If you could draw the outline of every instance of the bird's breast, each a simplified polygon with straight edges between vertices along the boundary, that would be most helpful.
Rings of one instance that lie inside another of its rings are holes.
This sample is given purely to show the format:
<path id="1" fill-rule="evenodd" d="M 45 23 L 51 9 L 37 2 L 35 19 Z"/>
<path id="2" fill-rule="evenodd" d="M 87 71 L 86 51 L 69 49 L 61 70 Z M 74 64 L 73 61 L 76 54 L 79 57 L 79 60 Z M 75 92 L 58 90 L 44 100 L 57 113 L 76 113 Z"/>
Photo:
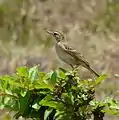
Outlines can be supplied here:
<path id="1" fill-rule="evenodd" d="M 76 64 L 76 60 L 70 55 L 59 45 L 58 44 L 57 42 L 55 46 L 56 52 L 59 58 L 63 61 L 68 64 L 72 64 L 72 65 Z M 59 44 L 60 44 L 60 43 L 59 42 Z"/>

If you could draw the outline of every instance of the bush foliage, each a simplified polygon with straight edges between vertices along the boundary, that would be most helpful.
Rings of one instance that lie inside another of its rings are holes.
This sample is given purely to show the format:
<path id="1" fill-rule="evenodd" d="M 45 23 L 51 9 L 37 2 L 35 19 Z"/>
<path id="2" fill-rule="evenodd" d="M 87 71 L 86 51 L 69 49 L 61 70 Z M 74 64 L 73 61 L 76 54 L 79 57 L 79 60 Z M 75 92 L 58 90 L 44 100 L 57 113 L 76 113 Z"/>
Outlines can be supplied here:
<path id="1" fill-rule="evenodd" d="M 33 68 L 23 67 L 18 68 L 15 74 L 2 76 L 0 78 L 0 105 L 1 109 L 6 108 L 10 110 L 15 111 L 16 113 L 14 117 L 18 118 L 21 116 L 25 118 L 31 118 L 41 120 L 85 120 L 87 119 L 102 120 L 105 114 L 111 114 L 119 116 L 119 101 L 118 101 L 112 97 L 108 97 L 103 100 L 96 100 L 95 95 L 95 89 L 102 81 L 106 79 L 106 75 L 101 76 L 95 80 L 81 80 L 78 74 L 77 69 L 72 71 L 67 71 L 61 68 L 58 69 L 54 71 L 47 73 L 40 71 L 40 70 L 39 66 L 34 66 Z"/>

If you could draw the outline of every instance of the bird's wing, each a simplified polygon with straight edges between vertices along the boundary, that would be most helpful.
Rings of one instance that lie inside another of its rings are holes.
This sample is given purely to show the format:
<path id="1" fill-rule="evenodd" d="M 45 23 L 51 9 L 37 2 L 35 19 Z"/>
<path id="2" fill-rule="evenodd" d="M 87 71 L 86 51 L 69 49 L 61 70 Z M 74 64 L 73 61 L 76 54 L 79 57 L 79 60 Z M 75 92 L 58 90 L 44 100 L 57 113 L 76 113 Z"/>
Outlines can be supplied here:
<path id="1" fill-rule="evenodd" d="M 85 59 L 82 54 L 76 51 L 76 50 L 64 43 L 59 45 L 64 49 L 64 51 L 68 53 L 66 54 L 68 54 L 75 58 L 76 60 L 77 58 L 77 62 L 79 59 L 79 61 L 88 65 L 89 67 L 89 64 Z"/>
<path id="2" fill-rule="evenodd" d="M 98 77 L 101 76 L 91 68 L 89 64 L 84 58 L 81 54 L 71 47 L 70 47 L 66 44 L 60 44 L 59 46 L 68 54 L 70 55 L 78 61 L 76 65 L 81 65 L 86 68 L 93 73 Z"/>
<path id="3" fill-rule="evenodd" d="M 65 43 L 59 45 L 66 51 L 69 52 L 74 55 L 75 53 L 75 55 L 79 55 L 82 57 L 84 57 L 80 54 L 82 53 L 77 52 L 76 50 L 69 46 Z"/>

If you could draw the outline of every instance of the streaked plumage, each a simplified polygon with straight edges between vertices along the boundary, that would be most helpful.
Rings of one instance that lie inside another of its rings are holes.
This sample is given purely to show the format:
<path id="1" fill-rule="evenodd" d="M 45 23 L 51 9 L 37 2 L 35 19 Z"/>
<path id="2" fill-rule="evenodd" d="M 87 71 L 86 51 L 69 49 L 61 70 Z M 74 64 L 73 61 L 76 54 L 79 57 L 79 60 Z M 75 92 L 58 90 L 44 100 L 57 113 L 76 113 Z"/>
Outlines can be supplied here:
<path id="1" fill-rule="evenodd" d="M 74 49 L 68 46 L 68 44 L 66 44 L 64 37 L 62 33 L 55 31 L 57 32 L 46 31 L 53 36 L 55 38 L 56 42 L 55 48 L 57 53 L 57 54 L 61 60 L 73 67 L 74 66 L 78 66 L 80 65 L 86 68 L 93 73 L 98 77 L 100 76 L 91 68 L 89 64 L 84 58 L 81 54 Z"/>

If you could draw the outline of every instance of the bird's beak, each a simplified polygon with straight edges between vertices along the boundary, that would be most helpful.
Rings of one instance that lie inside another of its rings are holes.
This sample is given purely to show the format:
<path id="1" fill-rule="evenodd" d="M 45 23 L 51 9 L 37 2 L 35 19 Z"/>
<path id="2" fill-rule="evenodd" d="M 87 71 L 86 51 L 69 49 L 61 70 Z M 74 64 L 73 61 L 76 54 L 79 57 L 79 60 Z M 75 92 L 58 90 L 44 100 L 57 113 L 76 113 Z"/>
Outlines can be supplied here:
<path id="1" fill-rule="evenodd" d="M 48 30 L 46 30 L 47 33 L 51 35 L 53 35 L 53 32 Z"/>

